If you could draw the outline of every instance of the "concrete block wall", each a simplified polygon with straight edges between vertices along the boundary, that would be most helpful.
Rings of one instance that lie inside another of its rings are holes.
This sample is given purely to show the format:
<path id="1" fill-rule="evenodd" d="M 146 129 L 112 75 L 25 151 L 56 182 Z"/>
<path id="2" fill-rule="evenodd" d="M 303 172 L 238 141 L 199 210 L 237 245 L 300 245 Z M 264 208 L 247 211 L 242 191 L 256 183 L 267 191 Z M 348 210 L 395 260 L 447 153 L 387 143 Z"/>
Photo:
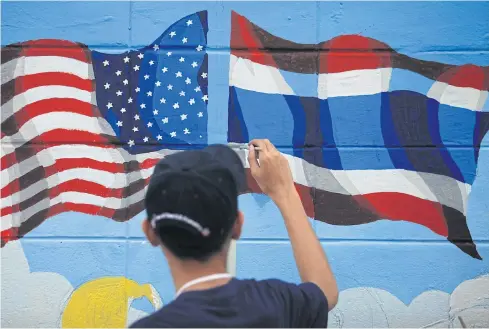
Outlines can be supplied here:
<path id="1" fill-rule="evenodd" d="M 193 148 L 203 144 L 238 142 L 255 137 L 268 137 L 295 163 L 294 174 L 302 184 L 318 188 L 307 193 L 310 220 L 327 254 L 341 289 L 340 302 L 330 314 L 330 327 L 461 327 L 460 317 L 466 326 L 489 327 L 489 308 L 489 168 L 488 135 L 489 37 L 488 2 L 139 2 L 2 2 L 2 216 L 1 327 L 122 327 L 172 300 L 175 291 L 163 254 L 146 243 L 140 228 L 145 213 L 113 200 L 133 193 L 129 189 L 114 193 L 130 184 L 129 166 L 118 168 L 120 175 L 99 180 L 90 163 L 75 171 L 63 164 L 62 158 L 89 159 L 99 163 L 134 159 L 128 144 L 132 131 L 119 136 L 110 115 L 123 116 L 102 104 L 102 86 L 110 80 L 125 88 L 92 52 L 115 54 L 140 50 L 149 56 L 156 39 L 177 57 L 196 57 L 194 39 L 182 49 L 167 45 L 169 27 L 192 14 L 205 11 L 207 17 L 193 16 L 193 23 L 209 26 L 204 50 L 209 61 L 206 69 L 203 58 L 196 69 L 208 76 L 199 80 L 196 73 L 188 73 L 203 108 L 205 127 L 192 120 L 203 141 L 182 134 Z M 231 248 L 229 270 L 238 277 L 271 278 L 300 282 L 286 231 L 276 205 L 258 192 L 240 196 L 240 208 L 246 213 L 243 237 Z M 101 138 L 112 130 L 126 151 L 105 158 L 98 152 L 114 140 Z M 167 112 L 172 119 L 180 119 L 161 104 L 155 86 L 153 104 L 161 113 L 142 120 L 145 124 Z M 152 134 L 154 151 L 175 148 L 166 126 L 158 126 L 169 138 L 162 143 Z M 339 194 L 357 196 L 344 208 L 331 200 Z M 69 80 L 79 91 L 67 97 L 59 87 Z M 253 56 L 250 38 L 272 55 Z M 93 186 L 86 181 L 107 187 L 95 197 L 87 197 Z M 78 116 L 43 116 L 57 107 L 56 113 L 78 112 Z M 73 131 L 89 129 L 100 137 L 73 135 Z M 405 150 L 410 168 L 398 158 L 397 150 Z M 129 87 L 138 84 L 128 67 Z M 92 208 L 76 206 L 86 197 Z M 123 125 L 140 125 L 137 119 L 128 119 Z M 240 129 L 227 119 L 237 115 Z M 457 216 L 439 204 L 459 209 Z M 397 195 L 412 195 L 417 199 L 395 199 Z M 326 90 L 319 87 L 323 78 L 330 82 Z M 62 62 L 52 56 L 77 58 Z M 241 60 L 241 66 L 233 65 L 233 55 Z M 108 209 L 118 203 L 117 216 Z M 144 167 L 134 171 L 144 177 Z M 128 90 L 140 105 L 141 98 Z M 387 137 L 396 134 L 397 144 Z M 144 145 L 142 134 L 136 146 Z M 367 197 L 377 192 L 380 199 Z M 239 38 L 249 32 L 248 41 Z M 331 162 L 338 155 L 340 164 Z"/>

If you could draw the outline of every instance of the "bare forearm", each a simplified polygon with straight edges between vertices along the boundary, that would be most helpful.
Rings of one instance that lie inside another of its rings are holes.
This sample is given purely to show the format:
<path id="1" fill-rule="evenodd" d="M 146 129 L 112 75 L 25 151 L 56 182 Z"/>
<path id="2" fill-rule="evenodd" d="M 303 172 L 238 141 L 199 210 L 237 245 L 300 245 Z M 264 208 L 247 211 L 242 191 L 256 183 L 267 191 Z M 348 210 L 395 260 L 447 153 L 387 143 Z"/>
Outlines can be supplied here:
<path id="1" fill-rule="evenodd" d="M 318 285 L 325 294 L 328 299 L 330 309 L 335 306 L 338 298 L 338 291 L 336 281 L 329 265 L 323 249 L 317 237 L 308 220 L 299 196 L 295 190 L 287 194 L 276 199 L 276 203 L 282 213 L 292 246 L 296 262 L 301 278 L 303 282 L 312 282 Z"/>

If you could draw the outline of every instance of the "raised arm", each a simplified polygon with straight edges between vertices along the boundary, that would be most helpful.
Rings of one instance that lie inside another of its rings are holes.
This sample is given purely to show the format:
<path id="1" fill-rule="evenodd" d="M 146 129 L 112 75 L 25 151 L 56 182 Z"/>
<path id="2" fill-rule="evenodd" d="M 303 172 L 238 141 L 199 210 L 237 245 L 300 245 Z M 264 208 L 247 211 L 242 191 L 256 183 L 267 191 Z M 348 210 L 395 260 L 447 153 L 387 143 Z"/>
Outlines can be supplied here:
<path id="1" fill-rule="evenodd" d="M 300 198 L 295 188 L 290 168 L 287 160 L 275 147 L 271 142 L 266 140 L 254 140 L 250 142 L 248 158 L 251 172 L 263 192 L 271 198 L 279 208 L 284 219 L 293 250 L 295 259 L 302 281 L 315 283 L 326 296 L 330 310 L 335 306 L 338 300 L 338 290 L 336 282 L 323 249 L 309 222 Z"/>

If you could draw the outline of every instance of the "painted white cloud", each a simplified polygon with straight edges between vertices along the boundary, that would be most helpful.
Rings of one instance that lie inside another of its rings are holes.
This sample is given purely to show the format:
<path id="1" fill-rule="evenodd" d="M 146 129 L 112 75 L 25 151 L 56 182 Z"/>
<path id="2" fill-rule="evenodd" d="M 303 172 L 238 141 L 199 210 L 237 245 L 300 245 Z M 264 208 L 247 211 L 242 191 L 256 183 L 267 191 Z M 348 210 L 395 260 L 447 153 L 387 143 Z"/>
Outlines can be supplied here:
<path id="1" fill-rule="evenodd" d="M 1 309 L 2 313 L 1 320 L 1 327 L 33 327 L 37 328 L 42 327 L 48 328 L 59 327 L 61 315 L 66 301 L 72 292 L 73 288 L 66 278 L 59 274 L 50 272 L 31 272 L 20 242 L 18 241 L 12 241 L 5 245 L 1 251 Z"/>
<path id="2" fill-rule="evenodd" d="M 126 326 L 128 327 L 135 322 L 140 319 L 148 315 L 149 314 L 145 312 L 134 308 L 130 307 L 128 311 L 127 320 Z"/>
<path id="3" fill-rule="evenodd" d="M 428 291 L 421 294 L 408 305 L 406 305 L 396 297 L 385 290 L 373 288 L 354 288 L 345 290 L 340 293 L 339 302 L 334 310 L 330 312 L 328 327 L 338 328 L 369 327 L 415 327 L 444 328 L 461 327 L 459 315 L 462 319 L 466 327 L 489 327 L 489 274 L 462 283 L 450 294 L 440 291 Z"/>
<path id="4" fill-rule="evenodd" d="M 489 274 L 475 279 L 466 281 L 459 285 L 454 291 L 451 296 L 450 303 L 450 316 L 456 326 L 460 326 L 458 319 L 459 315 L 462 319 L 466 327 L 489 328 Z"/>

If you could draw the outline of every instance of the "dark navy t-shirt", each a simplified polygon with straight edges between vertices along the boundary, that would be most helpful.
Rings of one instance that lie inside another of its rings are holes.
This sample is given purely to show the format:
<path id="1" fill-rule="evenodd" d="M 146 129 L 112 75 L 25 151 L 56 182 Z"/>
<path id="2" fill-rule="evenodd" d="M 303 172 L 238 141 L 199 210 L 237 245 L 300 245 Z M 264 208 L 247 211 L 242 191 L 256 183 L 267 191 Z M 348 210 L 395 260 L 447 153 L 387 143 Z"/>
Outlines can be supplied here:
<path id="1" fill-rule="evenodd" d="M 135 322 L 130 328 L 158 328 L 169 327 L 192 328 L 201 327 L 212 328 L 265 327 L 326 328 L 328 317 L 328 303 L 324 294 L 317 285 L 311 283 L 293 284 L 274 279 L 261 281 L 232 279 L 229 283 L 212 289 L 183 292 L 178 298 L 154 313 Z"/>

